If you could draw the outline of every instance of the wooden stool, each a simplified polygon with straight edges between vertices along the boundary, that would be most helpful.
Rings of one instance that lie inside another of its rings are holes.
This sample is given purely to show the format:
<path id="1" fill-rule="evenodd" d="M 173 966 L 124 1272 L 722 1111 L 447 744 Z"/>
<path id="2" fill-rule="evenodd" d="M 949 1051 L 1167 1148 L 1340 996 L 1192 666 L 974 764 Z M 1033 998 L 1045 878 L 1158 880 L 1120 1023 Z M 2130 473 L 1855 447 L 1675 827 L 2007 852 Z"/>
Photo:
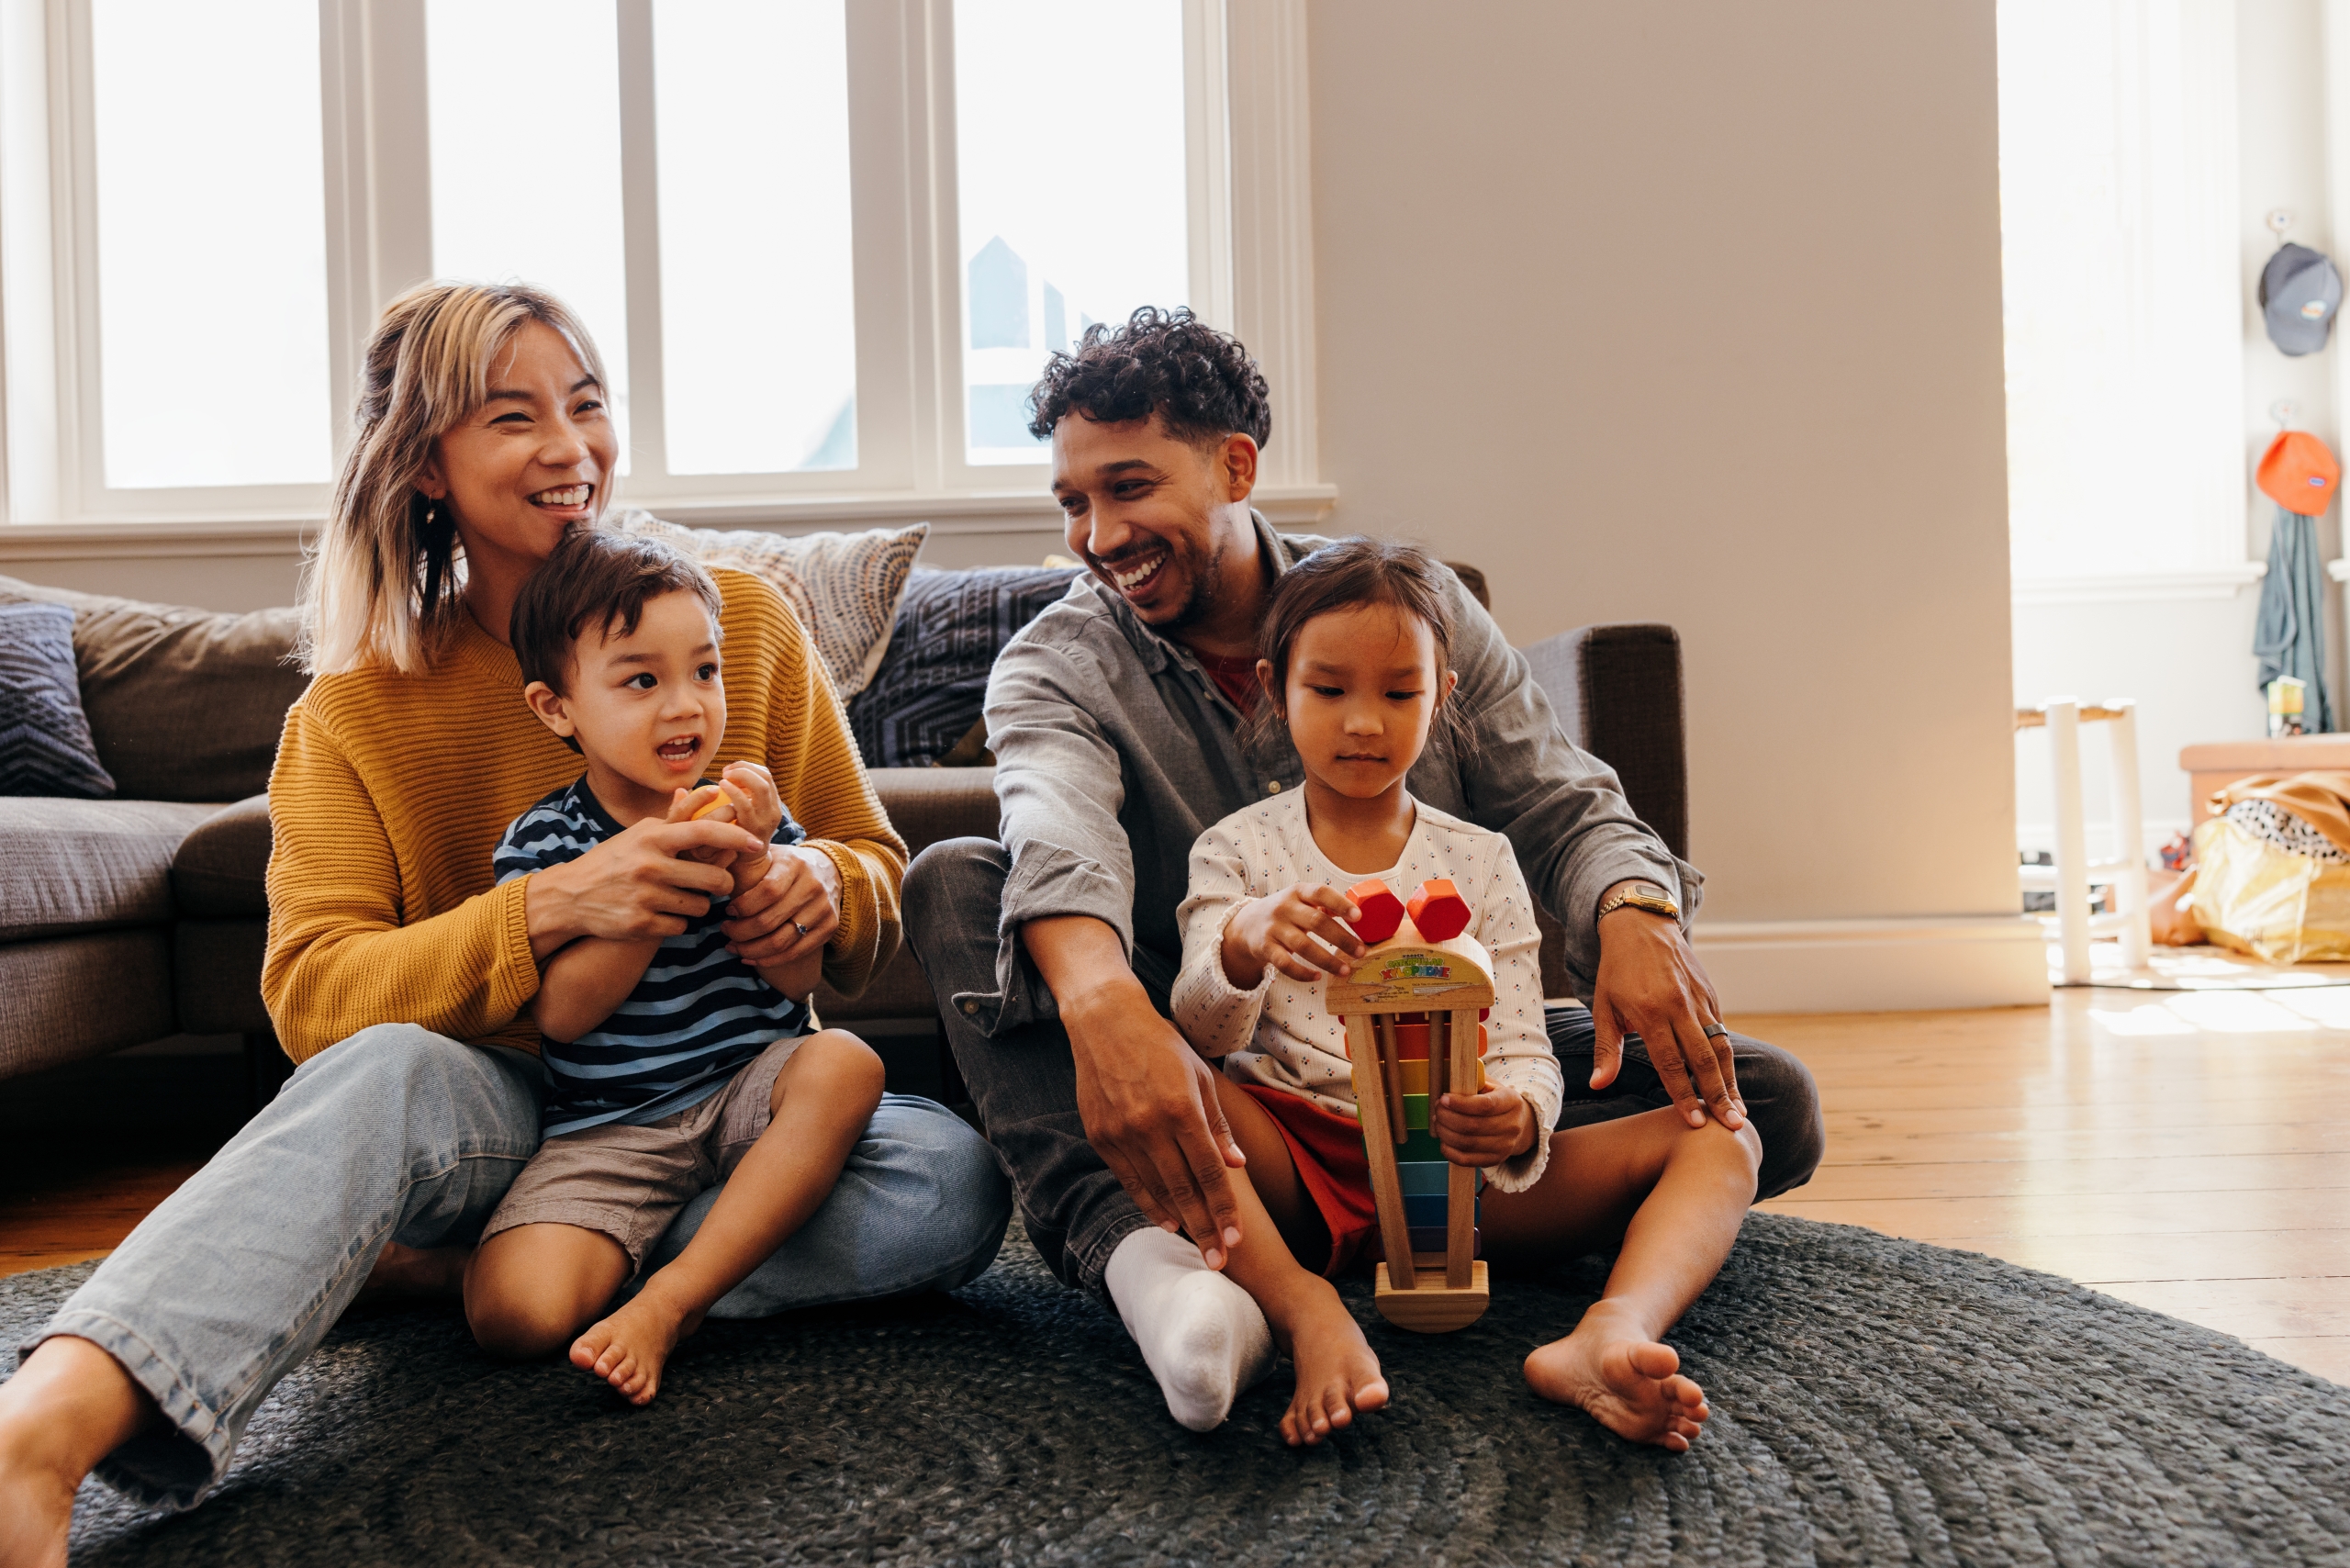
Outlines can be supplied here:
<path id="1" fill-rule="evenodd" d="M 1325 1002 L 1331 1014 L 1344 1017 L 1354 1087 L 1385 1259 L 1377 1268 L 1374 1301 L 1380 1314 L 1401 1327 L 1425 1333 L 1449 1332 L 1476 1321 L 1489 1305 L 1486 1264 L 1474 1257 L 1477 1170 L 1445 1161 L 1432 1132 L 1433 1107 L 1455 1085 L 1471 1093 L 1483 1087 L 1481 1013 L 1494 1002 L 1491 959 L 1480 944 L 1466 935 L 1428 943 L 1407 919 L 1393 938 L 1371 948 L 1344 980 L 1331 979 Z M 1441 1228 L 1413 1222 L 1434 1217 L 1441 1204 Z M 1417 1251 L 1414 1242 L 1440 1240 L 1443 1246 Z"/>

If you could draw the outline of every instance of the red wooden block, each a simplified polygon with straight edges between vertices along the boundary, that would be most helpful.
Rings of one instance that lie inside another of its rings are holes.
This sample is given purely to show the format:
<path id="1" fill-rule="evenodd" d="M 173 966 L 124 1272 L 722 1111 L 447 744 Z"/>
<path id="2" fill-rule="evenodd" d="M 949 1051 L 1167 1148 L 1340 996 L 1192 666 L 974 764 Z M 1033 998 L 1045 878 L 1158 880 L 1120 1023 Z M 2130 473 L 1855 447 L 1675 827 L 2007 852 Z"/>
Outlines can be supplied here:
<path id="1" fill-rule="evenodd" d="M 1378 945 L 1393 936 L 1404 914 L 1404 905 L 1382 879 L 1373 878 L 1359 882 L 1348 890 L 1347 896 L 1361 911 L 1360 917 L 1352 924 L 1357 935 L 1368 945 Z"/>
<path id="2" fill-rule="evenodd" d="M 1447 879 L 1432 879 L 1424 882 L 1409 902 L 1406 908 L 1420 935 L 1430 942 L 1443 942 L 1460 935 L 1471 922 L 1471 911 L 1452 882 Z"/>

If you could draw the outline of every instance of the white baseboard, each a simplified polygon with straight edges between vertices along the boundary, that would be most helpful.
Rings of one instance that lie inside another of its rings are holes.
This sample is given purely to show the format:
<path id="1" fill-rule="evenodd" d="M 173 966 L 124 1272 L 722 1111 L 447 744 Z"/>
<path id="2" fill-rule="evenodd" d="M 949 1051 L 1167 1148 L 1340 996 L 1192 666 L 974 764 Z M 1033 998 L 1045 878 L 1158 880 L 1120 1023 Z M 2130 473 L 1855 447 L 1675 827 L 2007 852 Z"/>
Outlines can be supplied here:
<path id="1" fill-rule="evenodd" d="M 1693 933 L 1694 945 L 1729 1013 L 1906 1011 L 2045 1004 L 2049 995 L 2046 942 L 2037 923 L 2026 916 L 1989 916 L 1779 922 L 1700 922 Z"/>

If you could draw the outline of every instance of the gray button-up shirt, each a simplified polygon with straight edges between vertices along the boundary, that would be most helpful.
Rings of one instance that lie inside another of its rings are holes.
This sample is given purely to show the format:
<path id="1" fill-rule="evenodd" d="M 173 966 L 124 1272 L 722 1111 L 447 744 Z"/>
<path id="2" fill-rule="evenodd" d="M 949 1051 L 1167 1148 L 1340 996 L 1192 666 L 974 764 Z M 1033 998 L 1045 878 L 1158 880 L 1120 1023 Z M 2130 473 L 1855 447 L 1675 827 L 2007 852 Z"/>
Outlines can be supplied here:
<path id="1" fill-rule="evenodd" d="M 1013 638 L 992 669 L 984 710 L 1011 868 L 1002 901 L 997 994 L 957 997 L 956 1003 L 993 1033 L 1056 1012 L 1018 941 L 1022 924 L 1045 916 L 1090 915 L 1118 931 L 1139 979 L 1162 1008 L 1182 952 L 1176 913 L 1187 892 L 1189 852 L 1204 828 L 1257 799 L 1301 786 L 1304 767 L 1285 730 L 1275 724 L 1251 739 L 1242 716 L 1186 647 L 1150 630 L 1118 596 L 1081 575 L 1066 596 Z M 1530 889 L 1565 929 L 1570 967 L 1586 990 L 1597 963 L 1596 908 L 1606 889 L 1631 877 L 1681 889 L 1684 922 L 1695 912 L 1700 879 L 1633 815 L 1612 769 L 1569 742 L 1523 655 L 1508 646 L 1490 614 L 1447 572 L 1456 704 L 1474 738 L 1463 756 L 1432 742 L 1406 778 L 1416 800 L 1508 836 Z M 1255 514 L 1260 548 L 1281 572 L 1328 541 L 1277 534 Z"/>

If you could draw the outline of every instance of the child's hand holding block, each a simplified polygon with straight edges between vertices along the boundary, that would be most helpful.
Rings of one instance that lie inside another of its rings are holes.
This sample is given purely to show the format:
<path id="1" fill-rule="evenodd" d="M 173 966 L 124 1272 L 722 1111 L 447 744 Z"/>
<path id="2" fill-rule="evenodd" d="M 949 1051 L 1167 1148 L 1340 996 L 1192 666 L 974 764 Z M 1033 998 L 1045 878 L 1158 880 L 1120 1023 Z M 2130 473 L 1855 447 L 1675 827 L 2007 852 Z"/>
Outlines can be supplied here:
<path id="1" fill-rule="evenodd" d="M 1449 879 L 1432 879 L 1424 882 L 1410 901 L 1406 909 L 1418 934 L 1428 942 L 1445 942 L 1466 931 L 1472 918 L 1469 907 Z"/>
<path id="2" fill-rule="evenodd" d="M 1360 915 L 1352 924 L 1357 935 L 1367 945 L 1376 946 L 1392 938 L 1399 927 L 1404 913 L 1404 905 L 1382 879 L 1374 878 L 1359 882 L 1348 890 L 1348 898 L 1361 911 Z"/>

